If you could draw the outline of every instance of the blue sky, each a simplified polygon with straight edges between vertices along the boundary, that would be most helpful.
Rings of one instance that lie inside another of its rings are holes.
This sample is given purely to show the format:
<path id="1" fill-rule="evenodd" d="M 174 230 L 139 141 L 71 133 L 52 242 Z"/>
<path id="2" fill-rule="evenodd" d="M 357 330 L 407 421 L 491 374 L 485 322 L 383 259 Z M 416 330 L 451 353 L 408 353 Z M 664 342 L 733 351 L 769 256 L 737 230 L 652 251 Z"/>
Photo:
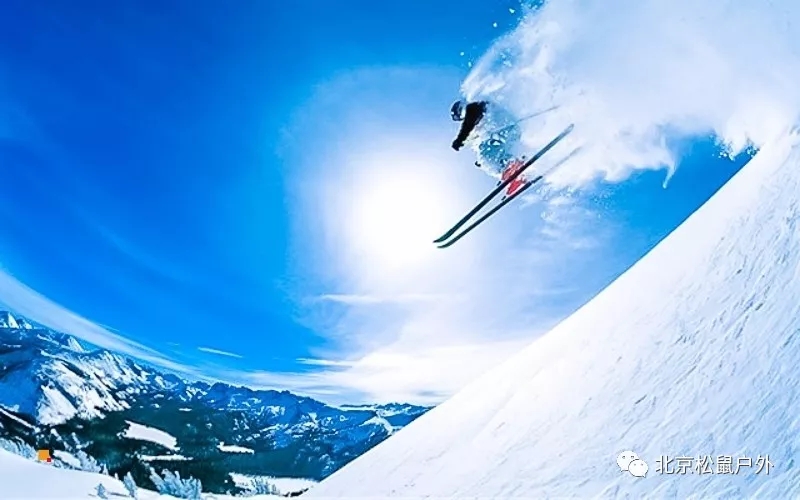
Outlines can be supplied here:
<path id="1" fill-rule="evenodd" d="M 665 171 L 636 171 L 624 182 L 587 184 L 562 211 L 535 201 L 529 207 L 510 210 L 472 238 L 482 241 L 444 255 L 422 247 L 493 184 L 475 170 L 469 153 L 448 150 L 455 130 L 447 112 L 473 62 L 520 19 L 518 6 L 511 2 L 297 2 L 177 2 L 156 6 L 106 3 L 37 5 L 13 0 L 0 21 L 0 161 L 5 189 L 0 201 L 0 262 L 8 275 L 0 299 L 18 311 L 92 341 L 197 375 L 262 386 L 279 386 L 333 400 L 404 399 L 429 402 L 439 400 L 585 302 L 706 200 L 743 163 L 718 158 L 713 140 L 681 141 L 671 147 L 682 160 L 667 189 L 662 189 Z M 521 248 L 547 254 L 535 263 L 520 262 L 546 293 L 503 295 L 511 270 L 503 261 Z M 555 214 L 554 225 L 570 232 L 570 238 L 536 238 L 539 230 L 552 237 L 539 214 Z M 460 305 L 442 306 L 456 295 L 458 288 Z M 386 220 L 403 227 L 386 232 Z M 458 313 L 467 305 L 473 316 Z"/>

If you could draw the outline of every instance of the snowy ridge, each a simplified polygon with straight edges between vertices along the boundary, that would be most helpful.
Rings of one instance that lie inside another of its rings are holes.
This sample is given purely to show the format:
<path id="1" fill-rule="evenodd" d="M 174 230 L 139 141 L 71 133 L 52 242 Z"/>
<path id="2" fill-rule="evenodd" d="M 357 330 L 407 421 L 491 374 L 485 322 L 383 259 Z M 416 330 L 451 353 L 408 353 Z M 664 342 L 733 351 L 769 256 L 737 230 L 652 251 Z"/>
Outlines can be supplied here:
<path id="1" fill-rule="evenodd" d="M 11 313 L 7 311 L 2 311 L 4 312 L 0 312 L 0 327 L 5 328 L 19 329 L 20 327 L 15 318 Z"/>
<path id="2" fill-rule="evenodd" d="M 408 404 L 394 403 L 387 404 L 365 405 L 343 405 L 339 407 L 346 411 L 366 411 L 373 412 L 382 419 L 381 426 L 386 422 L 395 431 L 407 425 L 428 409 L 421 406 Z M 373 421 L 378 423 L 378 420 Z"/>
<path id="3" fill-rule="evenodd" d="M 71 350 L 75 352 L 81 353 L 86 352 L 84 348 L 81 345 L 78 340 L 73 337 L 70 337 L 68 341 L 67 347 Z"/>
<path id="4" fill-rule="evenodd" d="M 126 396 L 122 386 L 132 391 L 132 385 L 148 383 L 147 375 L 142 368 L 123 357 L 104 351 L 88 352 L 72 337 L 45 329 L 4 327 L 0 320 L 0 362 L 10 368 L 0 373 L 0 404 L 16 408 L 21 412 L 35 416 L 40 423 L 57 424 L 74 417 L 93 418 L 101 416 L 105 412 L 127 409 Z M 10 312 L 2 311 L 0 316 L 7 325 L 30 324 L 23 319 L 14 317 Z"/>
<path id="5" fill-rule="evenodd" d="M 793 133 L 764 147 L 753 160 L 706 204 L 645 257 L 598 296 L 531 346 L 310 490 L 308 497 L 413 497 L 432 496 L 529 498 L 615 496 L 634 498 L 744 497 L 787 498 L 800 496 L 800 473 L 792 466 L 799 447 L 797 405 L 800 394 L 800 250 L 800 139 Z M 774 466 L 768 475 L 750 468 L 740 474 L 672 475 L 657 473 L 659 456 L 751 456 L 767 455 Z M 633 450 L 650 465 L 646 479 L 620 472 L 614 458 L 623 450 Z"/>

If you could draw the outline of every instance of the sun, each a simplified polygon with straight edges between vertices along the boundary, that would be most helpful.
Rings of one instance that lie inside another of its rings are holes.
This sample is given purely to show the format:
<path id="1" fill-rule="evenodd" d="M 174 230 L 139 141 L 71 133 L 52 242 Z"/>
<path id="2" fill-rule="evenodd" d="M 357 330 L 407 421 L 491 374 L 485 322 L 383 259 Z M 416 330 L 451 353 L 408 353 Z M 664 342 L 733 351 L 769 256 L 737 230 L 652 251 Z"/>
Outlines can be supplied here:
<path id="1" fill-rule="evenodd" d="M 402 267 L 415 262 L 424 257 L 432 248 L 431 242 L 435 237 L 435 233 L 441 226 L 441 218 L 437 216 L 442 201 L 435 186 L 428 185 L 425 178 L 409 175 L 401 167 L 392 171 L 387 175 L 374 179 L 363 188 L 365 192 L 354 206 L 355 211 L 352 218 L 353 243 L 364 255 L 380 259 L 385 264 Z"/>
<path id="2" fill-rule="evenodd" d="M 446 230 L 454 221 L 453 217 L 463 205 L 463 194 L 456 180 L 448 176 L 448 168 L 436 157 L 398 148 L 399 154 L 381 155 L 377 158 L 363 157 L 352 171 L 353 188 L 343 216 L 346 220 L 345 231 L 350 257 L 385 273 L 394 273 L 414 270 L 431 263 L 442 251 L 433 244 L 433 240 Z"/>

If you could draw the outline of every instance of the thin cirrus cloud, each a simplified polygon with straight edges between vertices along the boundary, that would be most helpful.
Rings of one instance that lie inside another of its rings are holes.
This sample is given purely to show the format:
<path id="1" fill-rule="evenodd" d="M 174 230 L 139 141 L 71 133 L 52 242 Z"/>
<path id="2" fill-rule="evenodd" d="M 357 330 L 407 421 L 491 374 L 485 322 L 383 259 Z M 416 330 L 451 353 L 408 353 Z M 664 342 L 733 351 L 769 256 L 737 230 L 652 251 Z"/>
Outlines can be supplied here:
<path id="1" fill-rule="evenodd" d="M 4 270 L 0 270 L 0 302 L 14 312 L 51 329 L 69 334 L 96 346 L 134 357 L 161 367 L 189 375 L 197 374 L 195 368 L 180 363 L 151 348 L 142 345 L 76 314 L 29 287 Z"/>
<path id="2" fill-rule="evenodd" d="M 390 304 L 399 304 L 419 302 L 427 302 L 441 300 L 452 300 L 455 298 L 450 295 L 441 294 L 407 293 L 406 294 L 390 295 L 349 294 L 323 294 L 318 296 L 318 300 L 332 302 L 349 305 Z"/>
<path id="3" fill-rule="evenodd" d="M 222 356 L 240 359 L 244 357 L 242 355 L 214 348 L 208 347 L 198 347 L 197 350 L 207 353 Z"/>
<path id="4" fill-rule="evenodd" d="M 346 367 L 353 366 L 354 362 L 349 361 L 335 360 L 318 359 L 306 358 L 297 358 L 295 361 L 303 365 L 315 366 L 332 367 Z"/>

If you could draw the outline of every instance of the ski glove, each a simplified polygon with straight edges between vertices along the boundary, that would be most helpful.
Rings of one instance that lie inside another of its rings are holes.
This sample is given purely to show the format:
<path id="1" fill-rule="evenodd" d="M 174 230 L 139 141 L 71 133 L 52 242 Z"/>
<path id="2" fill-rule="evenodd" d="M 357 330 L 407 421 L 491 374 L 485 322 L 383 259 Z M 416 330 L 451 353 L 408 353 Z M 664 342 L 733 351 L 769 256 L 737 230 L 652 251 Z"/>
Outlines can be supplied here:
<path id="1" fill-rule="evenodd" d="M 457 139 L 455 140 L 454 140 L 452 144 L 452 148 L 456 151 L 459 151 L 462 146 L 463 146 L 463 142 L 462 142 Z"/>

